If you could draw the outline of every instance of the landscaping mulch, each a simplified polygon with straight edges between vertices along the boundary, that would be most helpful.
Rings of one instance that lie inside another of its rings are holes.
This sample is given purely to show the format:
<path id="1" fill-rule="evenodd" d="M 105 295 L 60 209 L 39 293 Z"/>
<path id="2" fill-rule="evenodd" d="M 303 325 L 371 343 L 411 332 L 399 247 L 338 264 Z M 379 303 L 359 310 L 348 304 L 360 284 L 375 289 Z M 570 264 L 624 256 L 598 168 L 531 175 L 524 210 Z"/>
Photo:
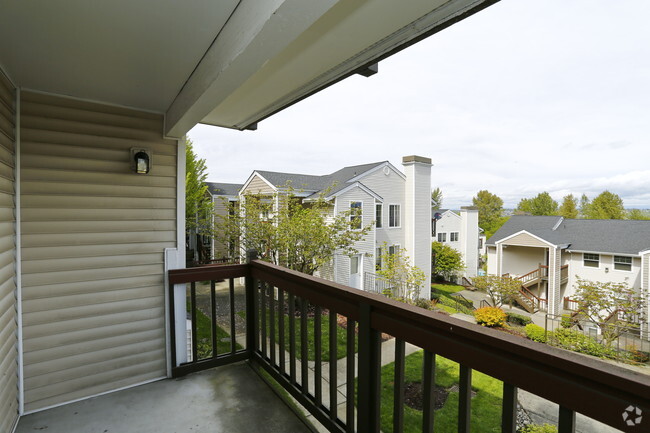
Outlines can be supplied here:
<path id="1" fill-rule="evenodd" d="M 416 410 L 421 411 L 423 410 L 423 397 L 422 382 L 405 382 L 404 399 L 406 405 Z M 434 411 L 442 408 L 446 402 L 450 391 L 441 386 L 436 385 L 434 388 Z"/>

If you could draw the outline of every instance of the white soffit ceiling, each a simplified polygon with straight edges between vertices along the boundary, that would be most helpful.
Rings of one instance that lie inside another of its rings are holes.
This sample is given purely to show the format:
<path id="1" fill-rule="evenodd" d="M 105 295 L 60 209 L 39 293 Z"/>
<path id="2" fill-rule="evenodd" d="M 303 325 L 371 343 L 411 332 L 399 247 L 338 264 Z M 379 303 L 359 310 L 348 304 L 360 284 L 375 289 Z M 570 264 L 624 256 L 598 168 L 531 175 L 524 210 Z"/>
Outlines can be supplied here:
<path id="1" fill-rule="evenodd" d="M 194 0 L 190 2 L 174 0 L 28 0 L 24 1 L 3 1 L 0 7 L 0 65 L 19 87 L 164 113 L 214 40 L 240 0 Z"/>

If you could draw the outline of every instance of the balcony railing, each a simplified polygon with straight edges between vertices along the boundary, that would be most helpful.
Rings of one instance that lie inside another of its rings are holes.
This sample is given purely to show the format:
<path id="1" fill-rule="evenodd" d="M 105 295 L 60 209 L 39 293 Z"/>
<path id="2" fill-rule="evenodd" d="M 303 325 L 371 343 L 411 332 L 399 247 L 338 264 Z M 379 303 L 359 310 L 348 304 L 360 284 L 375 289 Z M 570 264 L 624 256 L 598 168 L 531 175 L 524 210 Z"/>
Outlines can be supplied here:
<path id="1" fill-rule="evenodd" d="M 189 284 L 189 305 L 193 336 L 196 336 L 196 282 L 230 279 L 230 317 L 235 320 L 233 281 L 237 278 L 245 278 L 245 341 L 235 342 L 235 327 L 230 329 L 230 347 L 219 353 L 216 325 L 212 329 L 211 351 L 201 359 L 193 340 L 191 361 L 172 367 L 175 375 L 245 359 L 264 370 L 331 432 L 379 432 L 382 414 L 389 413 L 393 432 L 404 432 L 405 348 L 410 344 L 423 349 L 421 383 L 423 392 L 421 431 L 433 432 L 437 413 L 434 409 L 434 387 L 436 376 L 436 357 L 443 357 L 459 363 L 458 383 L 457 432 L 470 432 L 470 425 L 481 423 L 481 419 L 472 418 L 472 373 L 478 371 L 502 381 L 501 432 L 516 432 L 517 398 L 519 388 L 558 404 L 558 428 L 560 433 L 574 432 L 577 412 L 623 431 L 635 432 L 650 431 L 650 379 L 644 375 L 605 364 L 597 360 L 479 326 L 379 296 L 255 260 L 250 260 L 248 264 L 216 266 L 169 271 L 171 300 L 174 293 L 173 285 Z M 394 369 L 390 380 L 392 398 L 382 402 L 382 337 L 394 337 Z M 642 411 L 643 416 L 623 417 L 631 408 Z M 210 297 L 215 299 L 213 282 Z M 215 312 L 214 300 L 210 311 Z"/>

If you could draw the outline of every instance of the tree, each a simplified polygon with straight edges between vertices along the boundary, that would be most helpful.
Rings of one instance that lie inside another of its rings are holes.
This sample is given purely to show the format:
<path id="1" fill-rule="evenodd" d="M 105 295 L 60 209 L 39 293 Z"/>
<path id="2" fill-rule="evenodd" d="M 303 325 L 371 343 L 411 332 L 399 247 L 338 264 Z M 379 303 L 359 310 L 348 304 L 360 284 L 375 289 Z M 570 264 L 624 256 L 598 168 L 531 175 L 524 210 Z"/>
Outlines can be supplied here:
<path id="1" fill-rule="evenodd" d="M 487 232 L 489 228 L 495 224 L 501 217 L 503 210 L 503 201 L 502 199 L 486 190 L 480 190 L 472 200 L 473 201 L 473 205 L 478 207 L 479 221 L 479 226 Z"/>
<path id="2" fill-rule="evenodd" d="M 588 215 L 590 211 L 590 200 L 587 196 L 587 195 L 583 193 L 580 199 L 579 212 L 580 217 L 583 218 L 588 218 L 587 214 Z"/>
<path id="3" fill-rule="evenodd" d="M 558 214 L 563 217 L 570 219 L 574 219 L 578 217 L 578 201 L 571 193 L 563 198 L 562 203 L 559 209 Z"/>
<path id="4" fill-rule="evenodd" d="M 473 279 L 474 286 L 478 289 L 486 292 L 490 298 L 494 307 L 499 307 L 505 303 L 512 303 L 521 289 L 521 281 L 509 276 L 504 276 L 488 275 L 486 276 L 478 276 Z"/>
<path id="5" fill-rule="evenodd" d="M 212 237 L 214 232 L 213 219 L 213 205 L 206 182 L 208 173 L 205 160 L 198 157 L 193 150 L 193 144 L 191 140 L 186 138 L 185 144 L 186 154 L 185 202 L 186 230 L 186 235 L 190 241 L 188 246 L 195 246 L 198 257 L 194 257 L 200 261 L 207 259 L 208 252 L 203 249 L 203 244 L 200 240 L 200 236 L 207 236 Z"/>
<path id="6" fill-rule="evenodd" d="M 604 282 L 596 282 L 578 278 L 574 298 L 577 302 L 577 310 L 600 327 L 604 345 L 609 345 L 631 327 L 638 328 L 638 324 L 625 320 L 630 316 L 638 314 L 642 311 L 645 301 L 643 294 L 629 287 L 626 283 Z"/>
<path id="7" fill-rule="evenodd" d="M 348 209 L 333 216 L 333 206 L 324 199 L 326 192 L 313 201 L 306 203 L 296 196 L 292 188 L 287 185 L 286 194 L 269 196 L 245 195 L 240 202 L 240 212 L 234 215 L 225 216 L 217 215 L 217 228 L 216 233 L 219 240 L 226 242 L 234 238 L 238 238 L 242 249 L 255 249 L 260 259 L 311 275 L 331 260 L 336 252 L 348 255 L 355 255 L 358 251 L 353 247 L 356 242 L 363 239 L 370 231 L 372 224 L 358 228 L 358 219 L 353 216 L 358 210 Z"/>
<path id="8" fill-rule="evenodd" d="M 532 199 L 531 200 L 531 215 L 556 215 L 558 210 L 558 203 L 552 198 L 548 192 L 542 192 Z"/>
<path id="9" fill-rule="evenodd" d="M 510 216 L 503 216 L 505 217 L 500 217 L 493 221 L 489 224 L 483 227 L 486 238 L 487 239 L 489 239 L 505 222 L 509 220 Z"/>
<path id="10" fill-rule="evenodd" d="M 406 254 L 406 250 L 401 248 L 395 249 L 392 255 L 386 243 L 383 244 L 381 260 L 382 266 L 376 271 L 376 275 L 388 283 L 393 296 L 402 297 L 409 301 L 414 301 L 420 298 L 420 288 L 425 281 L 426 277 L 425 273 L 418 267 L 410 264 L 410 259 Z"/>
<path id="11" fill-rule="evenodd" d="M 532 199 L 526 198 L 522 198 L 515 209 L 515 212 L 520 213 L 531 213 L 532 215 Z"/>
<path id="12" fill-rule="evenodd" d="M 627 219 L 632 220 L 650 220 L 650 215 L 649 213 L 639 209 L 630 209 L 627 214 Z"/>
<path id="13" fill-rule="evenodd" d="M 432 273 L 435 275 L 441 275 L 447 280 L 466 269 L 461 254 L 449 245 L 438 242 L 432 242 Z"/>
<path id="14" fill-rule="evenodd" d="M 441 189 L 437 187 L 437 188 L 433 189 L 431 194 L 432 202 L 432 208 L 435 209 L 439 209 L 442 207 L 443 199 L 443 195 Z"/>
<path id="15" fill-rule="evenodd" d="M 618 195 L 605 190 L 595 198 L 587 208 L 586 217 L 590 219 L 625 219 L 626 214 L 622 199 Z"/>

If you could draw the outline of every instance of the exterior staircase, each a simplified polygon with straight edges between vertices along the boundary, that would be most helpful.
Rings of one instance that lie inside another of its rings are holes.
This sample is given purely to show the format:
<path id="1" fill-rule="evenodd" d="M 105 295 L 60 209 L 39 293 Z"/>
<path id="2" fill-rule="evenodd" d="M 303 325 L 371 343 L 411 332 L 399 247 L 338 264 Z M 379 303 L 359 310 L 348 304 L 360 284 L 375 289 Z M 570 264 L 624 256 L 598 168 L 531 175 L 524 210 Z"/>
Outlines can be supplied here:
<path id="1" fill-rule="evenodd" d="M 521 281 L 521 287 L 519 292 L 515 298 L 515 302 L 531 314 L 541 310 L 544 311 L 548 311 L 548 304 L 547 299 L 539 297 L 527 288 L 540 283 L 544 280 L 548 280 L 548 266 L 540 264 L 537 269 L 515 278 Z M 568 280 L 568 265 L 565 265 L 560 268 L 560 284 L 566 283 Z M 505 274 L 504 276 L 509 276 L 509 274 Z"/>

